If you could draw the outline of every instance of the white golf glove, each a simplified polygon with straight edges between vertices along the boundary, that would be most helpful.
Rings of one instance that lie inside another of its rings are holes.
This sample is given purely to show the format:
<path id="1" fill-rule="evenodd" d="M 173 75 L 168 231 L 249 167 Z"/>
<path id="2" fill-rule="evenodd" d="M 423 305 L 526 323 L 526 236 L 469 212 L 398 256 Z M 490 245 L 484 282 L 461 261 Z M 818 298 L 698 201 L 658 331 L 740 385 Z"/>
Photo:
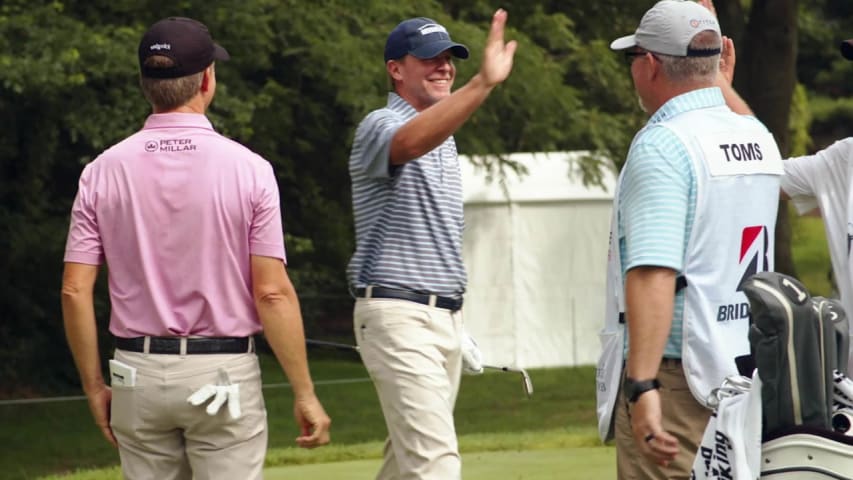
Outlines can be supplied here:
<path id="1" fill-rule="evenodd" d="M 475 340 L 463 328 L 461 336 L 462 370 L 463 374 L 474 375 L 483 374 L 483 365 L 482 354 Z"/>
<path id="2" fill-rule="evenodd" d="M 208 405 L 206 409 L 207 414 L 212 416 L 216 415 L 223 404 L 227 403 L 228 412 L 232 419 L 239 419 L 241 415 L 239 392 L 239 384 L 231 384 L 227 376 L 224 371 L 220 370 L 220 382 L 225 384 L 206 384 L 187 398 L 187 402 L 194 406 L 198 406 L 204 403 L 213 396 L 213 400 Z"/>

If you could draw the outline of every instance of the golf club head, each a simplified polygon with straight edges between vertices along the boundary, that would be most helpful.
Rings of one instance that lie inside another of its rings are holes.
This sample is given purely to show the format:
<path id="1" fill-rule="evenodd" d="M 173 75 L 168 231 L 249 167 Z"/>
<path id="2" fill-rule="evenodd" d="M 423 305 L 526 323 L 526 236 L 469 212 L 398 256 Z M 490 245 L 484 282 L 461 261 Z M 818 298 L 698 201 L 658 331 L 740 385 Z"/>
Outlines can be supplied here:
<path id="1" fill-rule="evenodd" d="M 525 392 L 528 398 L 531 398 L 533 394 L 533 385 L 531 380 L 528 374 L 525 370 L 521 369 L 519 370 L 522 375 Z"/>
<path id="2" fill-rule="evenodd" d="M 519 368 L 508 367 L 504 366 L 500 367 L 491 365 L 481 365 L 487 369 L 492 369 L 510 373 L 519 373 L 522 377 L 522 385 L 527 398 L 531 398 L 533 393 L 533 385 L 531 380 L 526 370 Z"/>

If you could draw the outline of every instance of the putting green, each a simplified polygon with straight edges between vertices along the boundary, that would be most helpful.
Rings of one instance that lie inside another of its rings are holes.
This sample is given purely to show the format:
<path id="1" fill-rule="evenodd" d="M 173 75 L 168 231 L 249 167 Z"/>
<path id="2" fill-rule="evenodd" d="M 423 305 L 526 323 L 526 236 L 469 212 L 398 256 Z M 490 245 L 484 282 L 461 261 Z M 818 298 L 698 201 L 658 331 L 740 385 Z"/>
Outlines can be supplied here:
<path id="1" fill-rule="evenodd" d="M 463 479 L 468 480 L 545 480 L 598 479 L 615 478 L 615 450 L 611 447 L 582 447 L 577 448 L 512 451 L 476 452 L 463 454 Z M 379 468 L 381 461 L 377 459 L 268 468 L 264 471 L 265 480 L 282 480 L 302 478 L 309 478 L 313 480 L 356 480 L 373 479 Z"/>

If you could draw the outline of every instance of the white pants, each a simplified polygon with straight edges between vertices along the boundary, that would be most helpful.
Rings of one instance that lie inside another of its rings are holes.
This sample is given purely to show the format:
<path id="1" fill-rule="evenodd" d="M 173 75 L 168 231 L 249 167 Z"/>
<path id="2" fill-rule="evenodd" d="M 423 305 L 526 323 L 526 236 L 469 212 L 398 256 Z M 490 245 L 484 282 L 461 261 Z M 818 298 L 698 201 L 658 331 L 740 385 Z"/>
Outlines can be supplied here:
<path id="1" fill-rule="evenodd" d="M 457 480 L 461 478 L 461 460 L 459 455 L 453 416 L 453 410 L 460 382 L 461 368 L 460 334 L 462 327 L 461 311 L 455 312 L 402 300 L 358 298 L 354 310 L 354 328 L 362 359 L 374 383 L 385 419 L 389 436 L 385 445 L 383 464 L 376 480 Z"/>
<path id="2" fill-rule="evenodd" d="M 132 387 L 112 386 L 111 426 L 118 441 L 123 477 L 129 479 L 188 480 L 250 480 L 261 479 L 267 444 L 266 412 L 261 391 L 261 376 L 257 357 L 254 353 L 182 355 L 148 354 L 116 350 L 115 359 L 137 368 L 136 385 Z M 206 404 L 194 407 L 187 402 L 187 397 L 206 384 L 217 384 L 219 368 L 224 369 L 232 383 L 239 383 L 242 417 L 233 420 L 224 406 L 214 417 L 205 412 Z"/>

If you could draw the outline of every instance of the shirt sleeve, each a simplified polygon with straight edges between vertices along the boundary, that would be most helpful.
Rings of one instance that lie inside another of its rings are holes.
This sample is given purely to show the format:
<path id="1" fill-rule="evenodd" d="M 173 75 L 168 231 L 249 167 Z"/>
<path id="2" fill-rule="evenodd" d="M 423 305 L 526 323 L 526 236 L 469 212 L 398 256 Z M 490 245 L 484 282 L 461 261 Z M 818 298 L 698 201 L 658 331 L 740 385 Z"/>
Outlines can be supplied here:
<path id="1" fill-rule="evenodd" d="M 71 212 L 70 225 L 67 238 L 64 258 L 65 262 L 99 265 L 104 262 L 103 248 L 95 206 L 97 197 L 92 164 L 86 166 L 81 174 L 78 184 L 78 191 L 73 204 Z"/>
<path id="2" fill-rule="evenodd" d="M 799 213 L 806 213 L 817 207 L 816 197 L 824 183 L 830 183 L 847 175 L 848 158 L 853 155 L 853 137 L 833 143 L 828 147 L 812 155 L 791 158 L 783 162 L 784 174 L 781 179 L 781 188 L 792 200 Z"/>
<path id="3" fill-rule="evenodd" d="M 253 217 L 249 232 L 249 250 L 252 255 L 272 257 L 282 259 L 286 264 L 286 254 L 284 245 L 282 217 L 280 207 L 280 197 L 278 187 L 272 167 L 268 162 L 264 161 L 263 166 L 260 170 L 255 193 L 253 208 Z"/>
<path id="4" fill-rule="evenodd" d="M 388 109 L 381 109 L 370 113 L 361 123 L 357 129 L 354 140 L 350 162 L 351 168 L 371 178 L 388 178 L 391 172 L 389 164 L 391 142 L 394 136 L 406 121 L 400 115 Z"/>
<path id="5" fill-rule="evenodd" d="M 623 246 L 623 267 L 626 271 L 639 266 L 667 267 L 678 271 L 683 270 L 689 205 L 691 188 L 694 182 L 692 166 L 686 149 L 673 133 L 664 128 L 657 128 L 646 132 L 634 142 L 628 154 L 619 195 L 619 210 L 621 229 L 620 241 Z"/>

